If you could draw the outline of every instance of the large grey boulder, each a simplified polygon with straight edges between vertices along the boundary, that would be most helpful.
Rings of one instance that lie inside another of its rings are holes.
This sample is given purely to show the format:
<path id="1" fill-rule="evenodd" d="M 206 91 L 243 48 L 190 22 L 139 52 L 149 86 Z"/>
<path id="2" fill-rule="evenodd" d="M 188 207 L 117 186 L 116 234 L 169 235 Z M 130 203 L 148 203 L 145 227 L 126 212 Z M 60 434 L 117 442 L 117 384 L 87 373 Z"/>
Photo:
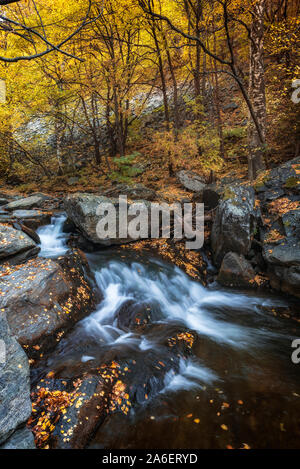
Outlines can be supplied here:
<path id="1" fill-rule="evenodd" d="M 297 157 L 273 169 L 256 183 L 255 188 L 261 199 L 265 202 L 275 200 L 287 194 L 300 195 L 300 157 Z"/>
<path id="2" fill-rule="evenodd" d="M 24 253 L 27 253 L 33 256 L 38 253 L 39 249 L 34 241 L 26 234 L 22 231 L 17 230 L 9 226 L 0 224 L 0 263 L 5 261 L 16 256 L 22 255 L 22 258 L 24 258 Z"/>
<path id="3" fill-rule="evenodd" d="M 29 197 L 24 198 L 13 201 L 4 206 L 5 209 L 9 211 L 20 210 L 28 210 L 35 207 L 41 207 L 46 200 L 49 200 L 49 197 L 43 194 L 39 194 L 37 195 L 33 195 Z"/>
<path id="4" fill-rule="evenodd" d="M 10 269 L 7 274 L 3 268 L 4 274 L 1 278 L 0 310 L 4 309 L 10 327 L 20 344 L 26 347 L 27 354 L 32 357 L 51 349 L 60 339 L 63 334 L 77 322 L 90 313 L 94 309 L 98 299 L 95 295 L 92 283 L 93 282 L 86 257 L 79 251 L 75 251 L 71 254 L 54 261 L 40 258 L 30 261 L 14 270 Z"/>
<path id="5" fill-rule="evenodd" d="M 75 225 L 87 240 L 95 244 L 107 246 L 123 244 L 137 240 L 129 236 L 125 238 L 120 236 L 119 225 L 119 199 L 83 193 L 77 193 L 67 197 L 64 204 L 68 217 Z M 106 236 L 100 237 L 97 227 L 103 216 L 98 215 L 98 211 L 101 204 L 112 204 L 116 211 L 116 236 Z M 128 207 L 135 204 L 143 203 L 148 208 L 150 208 L 150 203 L 143 200 L 132 202 L 128 202 Z M 150 236 L 150 218 L 149 216 L 147 231 L 147 236 Z M 137 216 L 128 216 L 128 223 Z"/>
<path id="6" fill-rule="evenodd" d="M 194 192 L 202 192 L 206 185 L 204 178 L 192 171 L 182 170 L 177 173 L 177 178 L 182 185 L 188 190 Z"/>
<path id="7" fill-rule="evenodd" d="M 0 446 L 0 450 L 7 450 L 5 449 L 17 450 L 15 449 L 21 450 L 36 449 L 33 433 L 26 427 L 23 427 L 15 432 L 4 444 Z"/>
<path id="8" fill-rule="evenodd" d="M 229 186 L 224 190 L 222 198 L 217 209 L 212 229 L 211 239 L 211 243 L 213 254 L 214 263 L 218 266 L 220 266 L 225 255 L 229 252 L 233 252 L 247 256 L 250 250 L 254 235 L 256 230 L 258 215 L 255 205 L 255 193 L 253 188 L 244 186 Z"/>
<path id="9" fill-rule="evenodd" d="M 5 314 L 0 311 L 0 340 L 4 342 L 5 346 L 5 357 L 2 356 L 0 362 L 0 444 L 2 444 L 13 434 L 16 429 L 27 421 L 31 413 L 30 386 L 30 374 L 28 360 L 25 353 L 11 332 Z"/>
<path id="10" fill-rule="evenodd" d="M 263 256 L 268 266 L 268 270 L 271 286 L 275 289 L 300 297 L 300 209 L 289 211 L 280 216 L 278 221 L 272 225 L 270 230 L 265 232 L 262 236 L 263 246 Z M 274 237 L 274 233 L 278 235 Z M 272 235 L 274 239 L 272 242 Z M 275 232 L 276 227 L 278 228 Z"/>

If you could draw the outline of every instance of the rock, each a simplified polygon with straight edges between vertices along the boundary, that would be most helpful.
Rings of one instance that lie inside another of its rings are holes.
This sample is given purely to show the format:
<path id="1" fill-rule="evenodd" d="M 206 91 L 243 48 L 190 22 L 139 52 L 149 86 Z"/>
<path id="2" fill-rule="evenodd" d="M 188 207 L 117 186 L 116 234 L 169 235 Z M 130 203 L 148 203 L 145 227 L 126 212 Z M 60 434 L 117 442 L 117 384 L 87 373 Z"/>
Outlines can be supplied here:
<path id="1" fill-rule="evenodd" d="M 9 211 L 22 210 L 29 210 L 34 207 L 41 207 L 45 201 L 49 199 L 49 197 L 45 195 L 41 194 L 37 195 L 33 195 L 29 197 L 24 198 L 13 201 L 4 206 L 5 209 Z"/>
<path id="2" fill-rule="evenodd" d="M 292 210 L 282 215 L 281 219 L 283 224 L 285 233 L 288 238 L 293 238 L 299 240 L 300 240 L 300 209 L 296 210 Z"/>
<path id="3" fill-rule="evenodd" d="M 77 229 L 75 224 L 69 219 L 67 218 L 63 224 L 63 225 L 62 229 L 63 233 L 68 233 L 66 234 L 74 233 L 76 230 Z"/>
<path id="4" fill-rule="evenodd" d="M 237 103 L 233 102 L 232 102 L 228 104 L 223 107 L 223 108 L 226 112 L 226 110 L 231 110 L 231 111 L 235 110 L 239 108 L 239 105 Z"/>
<path id="5" fill-rule="evenodd" d="M 11 266 L 15 266 L 26 263 L 29 260 L 35 259 L 38 255 L 40 251 L 40 247 L 36 246 L 36 247 L 9 258 L 5 258 L 2 262 Z"/>
<path id="6" fill-rule="evenodd" d="M 126 195 L 129 199 L 134 200 L 138 200 L 142 199 L 150 201 L 154 200 L 158 197 L 155 191 L 141 184 L 137 184 L 133 186 L 129 186 L 125 184 L 121 184 L 104 192 L 105 197 L 117 197 L 120 195 Z"/>
<path id="7" fill-rule="evenodd" d="M 77 184 L 79 181 L 79 177 L 70 177 L 67 181 L 68 186 L 72 186 Z"/>
<path id="8" fill-rule="evenodd" d="M 247 261 L 243 255 L 239 255 L 233 252 L 230 252 L 225 255 L 217 279 L 218 283 L 224 286 L 235 287 L 250 287 L 252 283 L 249 283 L 255 279 L 255 273 L 249 261 Z"/>
<path id="9" fill-rule="evenodd" d="M 143 327 L 153 321 L 153 312 L 152 308 L 148 305 L 143 303 L 137 303 L 133 300 L 128 300 L 124 303 L 123 303 L 115 315 L 117 322 L 117 327 L 123 330 L 134 330 L 138 328 Z M 159 319 L 159 317 L 156 318 Z"/>
<path id="10" fill-rule="evenodd" d="M 222 199 L 217 209 L 215 218 L 213 224 L 211 238 L 211 243 L 213 254 L 214 263 L 218 266 L 220 266 L 225 255 L 229 252 L 234 252 L 246 256 L 250 250 L 253 238 L 256 230 L 258 214 L 255 208 L 255 195 L 254 191 L 251 187 L 239 186 L 228 186 L 223 193 Z"/>
<path id="11" fill-rule="evenodd" d="M 0 360 L 0 444 L 2 444 L 13 434 L 16 429 L 27 421 L 31 413 L 30 386 L 30 374 L 28 360 L 25 353 L 12 334 L 7 321 L 6 316 L 3 312 L 0 312 L 0 339 L 5 343 L 5 360 L 3 364 Z"/>
<path id="12" fill-rule="evenodd" d="M 299 173 L 300 167 L 300 157 L 298 157 L 285 163 L 278 167 L 273 169 L 261 179 L 261 178 L 256 182 L 255 188 L 260 197 L 261 200 L 266 201 L 276 200 L 285 194 L 289 195 L 292 194 L 300 196 L 300 177 Z"/>
<path id="13" fill-rule="evenodd" d="M 0 308 L 5 310 L 10 327 L 20 344 L 26 347 L 26 351 L 30 357 L 40 354 L 52 348 L 61 337 L 63 333 L 93 310 L 97 301 L 92 286 L 92 280 L 87 261 L 83 253 L 75 250 L 72 254 L 62 257 L 55 261 L 41 258 L 28 262 L 22 266 L 10 271 L 2 277 L 1 285 Z"/>
<path id="14" fill-rule="evenodd" d="M 29 228 L 22 224 L 16 223 L 14 223 L 13 226 L 16 229 L 22 231 L 28 235 L 36 244 L 40 244 L 41 242 L 39 235 L 33 230 Z"/>
<path id="15" fill-rule="evenodd" d="M 19 450 L 36 449 L 33 433 L 27 428 L 25 426 L 24 428 L 17 430 L 1 447 L 0 445 L 0 450 L 8 449 Z"/>
<path id="16" fill-rule="evenodd" d="M 221 196 L 224 190 L 224 189 L 221 185 L 219 186 L 216 184 L 210 184 L 205 186 L 205 188 L 201 192 L 194 194 L 192 201 L 198 203 L 204 203 L 205 207 L 205 210 L 210 211 L 214 209 L 218 206 Z"/>
<path id="17" fill-rule="evenodd" d="M 185 189 L 189 190 L 193 192 L 202 192 L 206 185 L 204 178 L 197 174 L 197 173 L 190 171 L 183 170 L 178 172 L 176 176 L 179 181 L 185 188 Z"/>
<path id="18" fill-rule="evenodd" d="M 35 250 L 35 252 L 39 252 L 39 248 L 37 247 L 35 243 L 28 235 L 21 231 L 16 230 L 10 226 L 0 225 L 0 263 L 6 261 L 10 259 L 14 256 L 22 254 L 29 251 Z"/>
<path id="19" fill-rule="evenodd" d="M 28 227 L 34 230 L 42 226 L 50 223 L 51 219 L 51 215 L 50 213 L 46 213 L 39 210 L 17 210 L 12 212 L 12 217 L 18 221 L 22 223 Z"/>
<path id="20" fill-rule="evenodd" d="M 137 240 L 129 237 L 125 238 L 121 238 L 119 234 L 119 199 L 93 195 L 84 193 L 79 193 L 68 196 L 65 201 L 65 209 L 69 218 L 76 226 L 86 239 L 97 245 L 111 246 L 131 242 Z M 100 238 L 97 233 L 96 229 L 101 217 L 97 215 L 97 211 L 101 204 L 111 204 L 115 207 L 117 216 L 116 225 L 116 237 L 112 237 Z M 140 201 L 132 202 L 128 202 L 128 206 L 141 202 L 145 204 L 148 209 L 150 208 L 150 203 L 142 200 Z M 136 217 L 134 216 L 129 216 L 128 220 L 129 222 Z M 148 232 L 148 237 L 150 233 L 150 221 L 149 219 Z"/>
<path id="21" fill-rule="evenodd" d="M 4 198 L 1 198 L 0 196 L 0 206 L 7 205 L 8 204 L 8 200 Z"/>
<path id="22" fill-rule="evenodd" d="M 262 233 L 263 251 L 263 257 L 268 266 L 268 272 L 270 279 L 271 286 L 276 289 L 295 296 L 300 297 L 300 209 L 296 209 L 288 211 L 280 216 L 272 223 L 270 229 Z"/>
<path id="23" fill-rule="evenodd" d="M 106 410 L 106 406 L 104 398 L 104 392 L 105 386 L 101 378 L 93 376 L 86 376 L 77 389 L 77 396 L 71 406 L 67 408 L 66 412 L 58 421 L 55 429 L 51 438 L 51 448 L 58 449 L 84 449 L 91 437 L 107 415 Z"/>

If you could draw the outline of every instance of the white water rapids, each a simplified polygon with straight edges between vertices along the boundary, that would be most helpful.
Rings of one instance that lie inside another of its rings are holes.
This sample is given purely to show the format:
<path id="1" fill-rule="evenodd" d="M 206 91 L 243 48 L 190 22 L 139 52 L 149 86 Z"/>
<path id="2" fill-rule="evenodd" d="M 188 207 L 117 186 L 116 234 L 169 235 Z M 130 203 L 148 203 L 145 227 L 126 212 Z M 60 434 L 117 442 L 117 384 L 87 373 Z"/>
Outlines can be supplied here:
<path id="1" fill-rule="evenodd" d="M 77 324 L 72 334 L 60 344 L 58 354 L 62 353 L 84 363 L 92 362 L 96 359 L 94 353 L 80 351 L 80 356 L 76 355 L 76 337 L 80 336 L 82 342 L 98 344 L 99 349 L 126 350 L 128 354 L 145 353 L 152 350 L 164 352 L 161 338 L 152 333 L 140 333 L 121 330 L 117 325 L 118 319 L 117 313 L 124 304 L 130 300 L 137 305 L 149 305 L 156 313 L 151 323 L 168 327 L 173 326 L 196 332 L 198 336 L 222 346 L 226 346 L 236 350 L 248 350 L 259 346 L 266 338 L 281 336 L 279 331 L 274 332 L 257 327 L 263 315 L 262 308 L 283 304 L 280 300 L 263 298 L 219 290 L 211 290 L 192 280 L 178 268 L 154 259 L 144 264 L 137 262 L 126 262 L 119 259 L 111 259 L 107 250 L 104 259 L 97 260 L 97 255 L 91 257 L 91 266 L 95 274 L 96 281 L 103 298 L 96 311 Z M 197 360 L 193 359 L 181 360 L 178 373 L 171 369 L 165 373 L 165 391 L 175 391 L 181 388 L 186 389 L 211 383 L 219 379 L 216 373 Z M 53 218 L 51 225 L 39 229 L 41 241 L 41 257 L 55 257 L 63 254 L 67 251 L 66 236 L 61 230 L 66 217 L 62 215 Z M 253 326 L 249 326 L 249 321 L 244 325 L 243 317 L 253 317 Z"/>

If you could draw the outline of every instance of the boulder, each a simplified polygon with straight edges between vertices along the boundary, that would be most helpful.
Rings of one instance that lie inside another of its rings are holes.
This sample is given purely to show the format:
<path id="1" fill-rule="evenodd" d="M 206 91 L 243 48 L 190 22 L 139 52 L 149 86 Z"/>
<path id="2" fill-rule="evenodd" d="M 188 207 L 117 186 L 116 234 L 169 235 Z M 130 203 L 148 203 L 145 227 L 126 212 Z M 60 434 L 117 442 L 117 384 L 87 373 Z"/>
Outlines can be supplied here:
<path id="1" fill-rule="evenodd" d="M 223 193 L 222 198 L 216 211 L 216 215 L 213 224 L 211 238 L 211 243 L 213 254 L 214 263 L 218 266 L 220 266 L 225 255 L 229 252 L 233 252 L 247 256 L 250 250 L 257 225 L 258 215 L 255 205 L 255 193 L 253 188 L 244 186 L 228 186 Z"/>
<path id="2" fill-rule="evenodd" d="M 124 330 L 133 330 L 141 328 L 153 321 L 153 312 L 152 308 L 148 305 L 143 303 L 138 303 L 133 300 L 128 300 L 123 303 L 116 313 L 115 315 L 118 328 Z"/>
<path id="3" fill-rule="evenodd" d="M 13 335 L 9 327 L 5 313 L 0 311 L 0 340 L 4 342 L 5 346 L 5 352 L 0 361 L 0 444 L 2 444 L 14 433 L 16 429 L 27 421 L 31 413 L 30 386 L 30 374 L 28 360 L 25 353 Z"/>
<path id="4" fill-rule="evenodd" d="M 24 258 L 36 255 L 39 251 L 39 249 L 34 241 L 28 235 L 21 231 L 15 229 L 9 226 L 4 225 L 0 225 L 0 263 L 10 260 L 15 256 L 19 256 L 19 258 Z"/>
<path id="5" fill-rule="evenodd" d="M 66 412 L 58 421 L 51 437 L 51 448 L 58 449 L 84 449 L 91 437 L 95 432 L 106 416 L 106 405 L 104 397 L 105 386 L 101 378 L 93 376 L 86 376 L 76 390 L 76 395 L 70 407 L 66 408 Z"/>
<path id="6" fill-rule="evenodd" d="M 18 230 L 22 231 L 28 235 L 36 244 L 40 244 L 41 242 L 39 235 L 33 230 L 26 226 L 22 224 L 15 222 L 13 225 L 14 228 Z"/>
<path id="7" fill-rule="evenodd" d="M 265 202 L 275 200 L 285 195 L 295 195 L 300 196 L 300 157 L 297 157 L 273 169 L 267 174 L 266 173 L 262 179 L 261 176 L 256 183 L 255 188 L 261 199 Z"/>
<path id="8" fill-rule="evenodd" d="M 271 286 L 276 289 L 295 296 L 300 297 L 300 209 L 298 210 L 292 210 L 280 216 L 280 220 L 273 224 L 270 230 L 265 233 L 263 237 L 264 246 L 263 249 L 263 257 L 268 266 L 268 272 L 270 279 Z M 279 234 L 271 243 L 273 234 Z M 275 233 L 274 227 L 280 227 Z"/>
<path id="9" fill-rule="evenodd" d="M 128 199 L 135 200 L 139 200 L 141 199 L 151 201 L 157 199 L 157 193 L 152 189 L 141 184 L 137 184 L 132 186 L 129 186 L 125 184 L 120 184 L 115 187 L 109 189 L 102 194 L 108 197 L 116 197 L 120 195 L 127 195 Z"/>
<path id="10" fill-rule="evenodd" d="M 194 172 L 185 170 L 182 170 L 177 173 L 177 178 L 182 185 L 188 190 L 194 192 L 202 192 L 206 185 L 206 183 L 203 177 Z"/>
<path id="11" fill-rule="evenodd" d="M 0 450 L 9 449 L 16 450 L 21 450 L 34 449 L 36 448 L 33 434 L 27 427 L 23 427 L 15 432 L 1 447 L 0 445 Z"/>
<path id="12" fill-rule="evenodd" d="M 68 196 L 65 201 L 65 210 L 69 219 L 73 222 L 87 240 L 97 245 L 111 246 L 112 245 L 119 245 L 137 240 L 129 237 L 125 238 L 121 238 L 119 232 L 119 199 L 93 195 L 84 193 L 76 193 L 76 194 Z M 116 210 L 116 236 L 99 238 L 97 231 L 97 226 L 102 217 L 96 214 L 101 204 L 112 204 Z M 150 203 L 144 200 L 140 200 L 135 202 L 128 202 L 128 206 L 139 203 L 140 202 L 145 204 L 148 209 L 150 208 Z M 148 220 L 148 237 L 151 232 L 150 229 L 150 220 Z M 137 216 L 128 216 L 128 222 L 129 222 Z"/>
<path id="13" fill-rule="evenodd" d="M 3 207 L 8 211 L 23 210 L 29 210 L 34 207 L 41 207 L 45 201 L 50 199 L 50 197 L 43 194 L 36 194 L 38 195 L 33 195 L 29 197 L 18 199 L 9 203 Z"/>
<path id="14" fill-rule="evenodd" d="M 198 203 L 204 203 L 206 211 L 210 211 L 214 209 L 218 206 L 220 200 L 223 192 L 224 192 L 224 187 L 220 185 L 214 184 L 208 184 L 210 185 L 206 185 L 204 189 L 200 192 L 193 195 L 192 201 Z"/>
<path id="15" fill-rule="evenodd" d="M 26 347 L 27 354 L 31 357 L 39 356 L 43 352 L 51 349 L 68 329 L 92 311 L 97 301 L 92 285 L 93 281 L 85 255 L 79 251 L 75 251 L 70 254 L 55 261 L 48 259 L 38 258 L 14 269 L 3 270 L 1 281 L 0 309 L 5 311 L 10 328 L 20 344 Z"/>
<path id="16" fill-rule="evenodd" d="M 16 210 L 12 212 L 12 217 L 18 221 L 18 222 L 22 222 L 25 226 L 34 230 L 42 226 L 50 223 L 51 219 L 51 214 L 49 213 L 43 212 L 39 210 Z"/>
<path id="17" fill-rule="evenodd" d="M 224 286 L 235 287 L 248 287 L 253 285 L 252 281 L 253 281 L 255 277 L 255 273 L 250 262 L 246 260 L 244 256 L 233 252 L 230 252 L 225 255 L 217 279 L 218 283 Z"/>

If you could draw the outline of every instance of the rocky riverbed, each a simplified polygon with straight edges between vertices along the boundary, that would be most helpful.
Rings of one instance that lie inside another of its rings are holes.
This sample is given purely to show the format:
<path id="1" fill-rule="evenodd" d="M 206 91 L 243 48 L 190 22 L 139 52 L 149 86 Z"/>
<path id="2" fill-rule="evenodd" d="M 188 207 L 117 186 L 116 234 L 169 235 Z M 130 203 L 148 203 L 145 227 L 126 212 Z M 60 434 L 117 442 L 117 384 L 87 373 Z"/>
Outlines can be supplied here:
<path id="1" fill-rule="evenodd" d="M 118 195 L 127 193 L 131 200 L 160 201 L 158 195 L 143 188 L 116 187 L 106 194 L 74 194 L 64 198 L 37 193 L 27 197 L 0 195 L 0 338 L 6 345 L 6 358 L 0 365 L 0 445 L 4 448 L 46 447 L 61 448 L 106 447 L 132 447 L 134 441 L 139 447 L 160 444 L 155 435 L 164 435 L 166 422 L 173 421 L 174 429 L 181 423 L 184 430 L 171 444 L 171 433 L 164 436 L 165 447 L 192 447 L 261 446 L 255 435 L 255 424 L 263 428 L 266 414 L 275 417 L 264 443 L 272 446 L 295 447 L 298 431 L 295 419 L 299 415 L 299 392 L 295 367 L 290 358 L 292 339 L 299 336 L 300 258 L 300 194 L 299 187 L 300 159 L 297 158 L 262 175 L 254 187 L 243 180 L 223 180 L 207 185 L 198 174 L 181 171 L 177 179 L 193 196 L 189 201 L 204 202 L 206 210 L 206 235 L 204 248 L 193 256 L 183 248 L 184 242 L 154 242 L 150 251 L 151 241 L 132 243 L 132 239 L 102 240 L 96 235 L 97 209 L 100 200 L 118 204 Z M 115 425 L 129 425 L 128 434 L 122 441 L 116 436 Z M 201 423 L 204 427 L 190 445 L 188 438 Z M 250 416 L 261 412 L 254 425 Z M 296 416 L 287 419 L 286 408 Z M 151 443 L 142 428 L 146 428 L 152 438 Z M 184 269 L 188 276 L 174 265 Z"/>

